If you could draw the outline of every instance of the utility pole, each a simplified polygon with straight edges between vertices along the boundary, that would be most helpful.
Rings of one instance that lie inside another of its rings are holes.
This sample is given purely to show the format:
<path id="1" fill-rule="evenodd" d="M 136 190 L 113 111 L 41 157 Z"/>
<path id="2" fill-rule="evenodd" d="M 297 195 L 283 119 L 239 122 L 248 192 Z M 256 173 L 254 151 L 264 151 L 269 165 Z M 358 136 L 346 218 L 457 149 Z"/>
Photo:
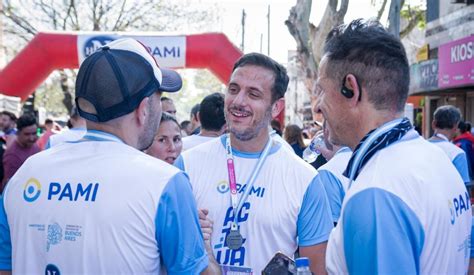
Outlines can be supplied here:
<path id="1" fill-rule="evenodd" d="M 268 5 L 268 11 L 267 16 L 268 24 L 267 22 L 268 26 L 268 34 L 267 38 L 268 36 L 267 47 L 267 55 L 270 56 L 270 5 Z"/>
<path id="2" fill-rule="evenodd" d="M 245 38 L 245 22 L 246 16 L 245 9 L 243 9 L 242 12 L 242 18 L 241 22 L 242 26 L 242 32 L 241 47 L 241 51 L 244 52 L 244 50 L 245 42 L 244 44 Z"/>
<path id="3" fill-rule="evenodd" d="M 389 32 L 393 34 L 397 37 L 399 37 L 400 31 L 400 21 L 401 1 L 399 0 L 392 0 L 391 3 L 389 13 Z"/>

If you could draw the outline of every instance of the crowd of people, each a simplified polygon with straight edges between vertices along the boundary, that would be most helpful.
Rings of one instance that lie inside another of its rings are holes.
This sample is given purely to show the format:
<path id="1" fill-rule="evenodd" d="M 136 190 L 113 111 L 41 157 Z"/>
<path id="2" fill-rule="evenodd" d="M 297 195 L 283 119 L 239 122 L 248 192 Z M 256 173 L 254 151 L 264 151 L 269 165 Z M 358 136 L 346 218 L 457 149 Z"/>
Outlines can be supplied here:
<path id="1" fill-rule="evenodd" d="M 0 115 L 0 127 L 3 131 L 3 183 L 5 187 L 0 200 L 0 271 L 29 274 L 43 272 L 47 274 L 74 273 L 158 273 L 165 270 L 169 274 L 244 274 L 261 273 L 277 251 L 289 256 L 307 257 L 314 274 L 379 273 L 465 274 L 469 269 L 472 216 L 468 187 L 472 179 L 474 138 L 470 132 L 470 123 L 462 122 L 460 111 L 453 106 L 442 106 L 435 111 L 432 125 L 434 134 L 428 141 L 418 134 L 403 113 L 408 94 L 409 68 L 405 51 L 399 39 L 388 33 L 378 22 L 359 19 L 333 29 L 326 39 L 318 75 L 312 92 L 317 99 L 313 111 L 322 115 L 324 124 L 314 123 L 307 130 L 295 125 L 280 126 L 276 118 L 284 108 L 284 98 L 289 80 L 285 67 L 268 57 L 257 53 L 244 54 L 234 65 L 225 94 L 211 93 L 192 109 L 189 120 L 178 122 L 173 100 L 163 94 L 179 92 L 183 82 L 177 72 L 159 67 L 143 45 L 130 38 L 116 40 L 99 49 L 81 64 L 76 82 L 76 106 L 71 114 L 70 129 L 55 133 L 54 123 L 49 120 L 42 136 L 38 138 L 36 118 L 28 114 L 17 118 L 6 111 Z M 302 156 L 318 126 L 324 139 L 315 149 L 320 155 L 312 165 L 303 161 Z"/>

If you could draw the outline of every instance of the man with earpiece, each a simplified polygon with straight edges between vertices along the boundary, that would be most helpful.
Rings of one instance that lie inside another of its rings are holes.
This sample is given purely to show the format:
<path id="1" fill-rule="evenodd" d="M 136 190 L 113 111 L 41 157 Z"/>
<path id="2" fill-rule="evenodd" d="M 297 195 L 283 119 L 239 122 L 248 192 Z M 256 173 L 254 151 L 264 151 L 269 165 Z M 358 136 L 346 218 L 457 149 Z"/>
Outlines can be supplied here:
<path id="1" fill-rule="evenodd" d="M 386 31 L 379 22 L 357 19 L 348 24 L 335 27 L 327 36 L 315 89 L 317 100 L 314 111 L 322 113 L 330 133 L 329 142 L 349 146 L 354 152 L 344 173 L 349 179 L 349 185 L 343 201 L 339 220 L 329 239 L 326 257 L 327 271 L 332 274 L 358 273 L 363 274 L 465 274 L 468 268 L 471 219 L 470 199 L 461 177 L 445 153 L 419 136 L 408 119 L 403 117 L 409 84 L 409 67 L 405 50 L 399 39 Z"/>

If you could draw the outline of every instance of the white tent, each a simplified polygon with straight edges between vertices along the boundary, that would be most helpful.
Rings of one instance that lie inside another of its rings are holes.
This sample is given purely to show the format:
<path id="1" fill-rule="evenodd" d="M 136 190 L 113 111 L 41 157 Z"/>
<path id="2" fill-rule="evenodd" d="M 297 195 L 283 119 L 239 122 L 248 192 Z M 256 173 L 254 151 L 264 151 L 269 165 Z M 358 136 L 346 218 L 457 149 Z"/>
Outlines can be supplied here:
<path id="1" fill-rule="evenodd" d="M 1 94 L 0 95 L 0 111 L 9 111 L 13 113 L 18 117 L 20 115 L 21 109 L 21 101 L 19 97 L 8 96 Z"/>

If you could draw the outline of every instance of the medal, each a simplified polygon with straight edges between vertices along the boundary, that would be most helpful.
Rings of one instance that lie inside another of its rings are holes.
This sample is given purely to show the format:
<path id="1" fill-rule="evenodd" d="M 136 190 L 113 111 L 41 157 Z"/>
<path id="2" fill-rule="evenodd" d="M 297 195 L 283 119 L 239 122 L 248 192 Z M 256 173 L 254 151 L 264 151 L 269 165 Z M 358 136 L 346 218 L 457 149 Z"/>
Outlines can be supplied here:
<path id="1" fill-rule="evenodd" d="M 230 135 L 227 136 L 226 145 L 227 165 L 228 171 L 230 196 L 231 198 L 231 202 L 234 214 L 234 219 L 232 223 L 230 231 L 227 235 L 225 240 L 225 244 L 229 249 L 233 250 L 237 250 L 241 248 L 243 244 L 243 237 L 240 232 L 238 226 L 238 219 L 239 213 L 249 194 L 252 189 L 253 184 L 264 162 L 270 151 L 272 143 L 271 136 L 268 141 L 252 172 L 248 181 L 247 187 L 245 191 L 239 201 L 238 196 L 237 183 L 236 179 L 234 161 L 232 152 L 232 148 L 230 142 Z"/>
<path id="2" fill-rule="evenodd" d="M 239 231 L 240 230 L 231 230 L 227 236 L 226 239 L 226 246 L 232 250 L 236 250 L 241 248 L 243 243 L 243 238 Z"/>

